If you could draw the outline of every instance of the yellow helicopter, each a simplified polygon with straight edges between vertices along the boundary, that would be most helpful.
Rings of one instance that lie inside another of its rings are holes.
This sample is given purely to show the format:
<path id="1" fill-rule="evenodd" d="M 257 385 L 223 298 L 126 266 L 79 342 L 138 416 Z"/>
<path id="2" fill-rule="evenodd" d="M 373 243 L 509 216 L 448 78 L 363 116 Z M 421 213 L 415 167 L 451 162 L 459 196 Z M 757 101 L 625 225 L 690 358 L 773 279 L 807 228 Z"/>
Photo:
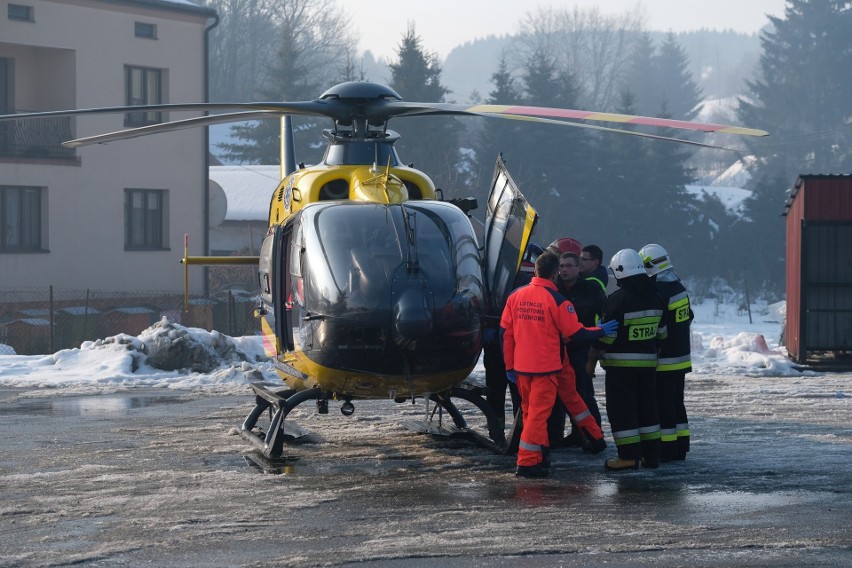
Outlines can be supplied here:
<path id="1" fill-rule="evenodd" d="M 578 119 L 758 136 L 768 135 L 764 130 L 627 115 L 538 107 L 407 102 L 386 85 L 363 81 L 338 84 L 313 101 L 288 102 L 172 104 L 73 110 L 0 116 L 0 120 L 61 115 L 158 111 L 231 111 L 77 139 L 62 145 L 75 147 L 211 124 L 274 117 L 282 117 L 282 180 L 271 196 L 267 233 L 258 257 L 190 257 L 185 249 L 183 265 L 256 263 L 261 300 L 255 314 L 261 319 L 264 345 L 287 389 L 275 391 L 253 383 L 256 404 L 241 426 L 241 435 L 269 459 L 281 458 L 285 442 L 299 436 L 300 431 L 284 421 L 292 410 L 304 401 L 315 400 L 320 413 L 327 413 L 329 400 L 341 401 L 341 413 L 352 415 L 355 399 L 390 399 L 401 403 L 421 398 L 450 415 L 455 429 L 503 451 L 508 447 L 502 423 L 477 390 L 462 384 L 479 360 L 485 321 L 496 318 L 513 286 L 538 215 L 519 190 L 502 160 L 498 158 L 486 208 L 484 230 L 478 230 L 468 213 L 476 206 L 469 200 L 445 200 L 425 172 L 403 165 L 393 145 L 400 137 L 387 126 L 392 118 L 443 115 L 475 115 L 564 125 L 709 146 L 701 143 L 571 121 Z M 333 127 L 322 132 L 328 144 L 323 160 L 314 166 L 296 166 L 290 115 L 329 117 Z M 478 408 L 487 419 L 488 437 L 473 431 L 452 399 L 461 399 Z M 268 410 L 269 422 L 264 430 L 257 423 Z M 442 429 L 423 423 L 423 431 L 434 433 Z"/>

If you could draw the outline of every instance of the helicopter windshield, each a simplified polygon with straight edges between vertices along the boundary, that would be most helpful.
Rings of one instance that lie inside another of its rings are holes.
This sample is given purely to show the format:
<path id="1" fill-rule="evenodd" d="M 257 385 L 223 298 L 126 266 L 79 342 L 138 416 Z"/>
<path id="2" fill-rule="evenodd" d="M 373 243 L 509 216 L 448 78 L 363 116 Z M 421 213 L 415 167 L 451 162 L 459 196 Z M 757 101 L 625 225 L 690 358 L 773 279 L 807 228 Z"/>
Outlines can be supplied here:
<path id="1" fill-rule="evenodd" d="M 381 166 L 387 166 L 390 157 L 390 166 L 397 166 L 399 161 L 393 146 L 393 142 L 370 140 L 361 140 L 357 141 L 347 141 L 343 143 L 333 143 L 328 146 L 323 162 L 329 165 L 369 165 L 375 163 Z"/>
<path id="2" fill-rule="evenodd" d="M 475 237 L 469 220 L 458 208 L 439 202 L 418 202 L 417 205 L 392 205 L 349 203 L 305 209 L 302 224 L 305 252 L 302 257 L 310 269 L 301 271 L 305 276 L 304 309 L 309 312 L 338 317 L 365 319 L 379 318 L 387 319 L 393 307 L 394 282 L 418 278 L 429 291 L 432 307 L 437 308 L 459 300 L 459 295 L 481 298 L 483 290 L 481 269 Z"/>

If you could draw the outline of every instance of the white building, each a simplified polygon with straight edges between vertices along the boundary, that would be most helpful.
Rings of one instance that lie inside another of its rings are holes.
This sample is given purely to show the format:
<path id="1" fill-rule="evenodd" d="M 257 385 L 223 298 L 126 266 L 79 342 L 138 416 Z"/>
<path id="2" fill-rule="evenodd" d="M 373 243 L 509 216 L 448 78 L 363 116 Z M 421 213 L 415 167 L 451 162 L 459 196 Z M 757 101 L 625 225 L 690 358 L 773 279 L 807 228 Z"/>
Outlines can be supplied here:
<path id="1" fill-rule="evenodd" d="M 0 288 L 47 287 L 120 291 L 181 291 L 184 281 L 178 260 L 183 254 L 183 234 L 189 233 L 191 255 L 208 253 L 207 132 L 203 127 L 70 150 L 59 148 L 58 141 L 194 116 L 199 113 L 132 113 L 0 122 Z M 218 22 L 215 12 L 183 0 L 0 0 L 0 114 L 135 104 L 205 102 L 208 33 Z M 203 293 L 203 270 L 190 270 L 190 292 Z"/>
<path id="2" fill-rule="evenodd" d="M 224 165 L 210 167 L 211 222 L 210 231 L 210 252 L 215 255 L 229 255 L 242 251 L 245 255 L 254 256 L 259 254 L 260 245 L 266 235 L 271 200 L 280 181 L 280 165 Z"/>

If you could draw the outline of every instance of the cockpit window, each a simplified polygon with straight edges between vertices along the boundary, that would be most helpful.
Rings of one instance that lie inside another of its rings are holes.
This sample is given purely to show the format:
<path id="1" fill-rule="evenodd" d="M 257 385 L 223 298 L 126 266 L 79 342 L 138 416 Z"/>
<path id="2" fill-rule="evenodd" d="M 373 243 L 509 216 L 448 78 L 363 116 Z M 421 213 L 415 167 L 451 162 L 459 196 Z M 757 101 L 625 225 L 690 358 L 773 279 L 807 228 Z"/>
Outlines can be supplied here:
<path id="1" fill-rule="evenodd" d="M 403 279 L 419 278 L 428 286 L 436 306 L 443 305 L 460 293 L 482 294 L 482 283 L 476 241 L 469 222 L 462 212 L 452 207 L 430 203 L 403 206 L 347 203 L 323 208 L 305 216 L 306 224 L 303 228 L 306 251 L 305 257 L 310 264 L 311 283 L 305 299 L 307 310 L 340 317 L 360 312 L 386 318 L 393 305 L 394 282 Z"/>
<path id="2" fill-rule="evenodd" d="M 398 166 L 398 159 L 392 143 L 364 140 L 329 145 L 323 162 L 329 165 L 369 165 L 375 163 L 380 166 L 387 166 L 389 157 L 391 167 Z"/>

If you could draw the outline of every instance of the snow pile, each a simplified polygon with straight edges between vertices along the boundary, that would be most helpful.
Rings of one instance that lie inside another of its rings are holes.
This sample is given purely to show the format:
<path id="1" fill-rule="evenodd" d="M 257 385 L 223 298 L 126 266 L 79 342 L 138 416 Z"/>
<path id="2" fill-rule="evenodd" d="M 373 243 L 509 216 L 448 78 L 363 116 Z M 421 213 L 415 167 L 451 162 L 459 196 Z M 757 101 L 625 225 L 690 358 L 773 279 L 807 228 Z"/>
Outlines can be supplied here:
<path id="1" fill-rule="evenodd" d="M 14 355 L 17 353 L 16 352 L 13 347 L 5 344 L 0 343 L 0 355 Z"/>
<path id="2" fill-rule="evenodd" d="M 121 334 L 96 341 L 83 343 L 80 348 L 63 350 L 51 355 L 26 356 L 0 353 L 0 386 L 61 388 L 74 391 L 105 391 L 137 387 L 153 387 L 221 392 L 245 393 L 248 382 L 260 381 L 280 385 L 281 381 L 263 351 L 262 338 L 258 336 L 235 338 L 201 329 L 184 327 L 164 319 L 136 336 Z M 693 373 L 741 376 L 800 376 L 817 374 L 812 372 L 804 372 L 786 357 L 786 351 L 779 343 L 784 313 L 784 302 L 770 306 L 756 305 L 752 307 L 752 322 L 745 311 L 734 306 L 707 301 L 693 306 L 696 316 L 692 326 L 693 338 Z M 484 369 L 481 360 L 468 380 L 478 384 L 484 383 Z"/>
<path id="3" fill-rule="evenodd" d="M 718 373 L 772 376 L 797 375 L 801 374 L 787 358 L 784 349 L 771 350 L 768 346 L 766 340 L 763 335 L 754 333 L 742 332 L 731 338 L 716 336 L 711 339 L 709 348 L 700 352 L 696 352 L 693 360 L 698 371 L 704 373 Z"/>
<path id="4" fill-rule="evenodd" d="M 757 376 L 791 376 L 812 375 L 816 373 L 803 370 L 787 357 L 787 350 L 779 343 L 786 309 L 786 302 L 782 301 L 771 305 L 753 306 L 751 322 L 748 315 L 730 305 L 715 305 L 709 302 L 692 306 L 696 316 L 692 326 L 692 360 L 694 373 Z"/>
<path id="5" fill-rule="evenodd" d="M 231 338 L 215 331 L 211 332 L 197 328 L 188 328 L 164 319 L 140 333 L 138 337 L 122 334 L 95 341 L 84 342 L 80 348 L 62 350 L 47 356 L 0 355 L 0 385 L 34 387 L 96 386 L 101 389 L 105 387 L 161 387 L 183 389 L 226 389 L 237 386 L 237 391 L 243 391 L 247 383 L 255 381 L 278 380 L 263 350 L 260 337 Z"/>

